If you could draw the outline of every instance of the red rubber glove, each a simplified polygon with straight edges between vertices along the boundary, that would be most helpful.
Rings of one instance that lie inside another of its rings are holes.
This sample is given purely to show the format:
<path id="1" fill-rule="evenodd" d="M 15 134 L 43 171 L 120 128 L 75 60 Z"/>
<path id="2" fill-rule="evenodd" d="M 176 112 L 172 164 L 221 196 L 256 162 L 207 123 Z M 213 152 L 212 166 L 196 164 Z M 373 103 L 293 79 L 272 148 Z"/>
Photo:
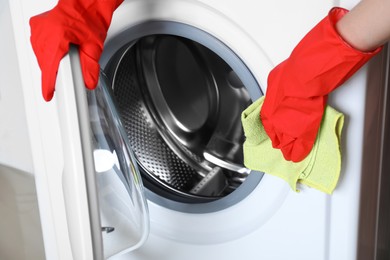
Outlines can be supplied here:
<path id="1" fill-rule="evenodd" d="M 342 84 L 372 57 L 381 50 L 381 47 L 371 52 L 362 52 L 353 48 L 340 37 L 336 30 L 335 25 L 348 11 L 341 8 L 332 8 L 326 17 L 315 26 L 300 42 L 294 49 L 289 58 L 281 63 L 270 72 L 268 79 L 268 86 L 263 106 L 260 115 L 264 128 L 271 140 L 274 148 L 280 149 L 286 160 L 298 162 L 304 159 L 311 151 L 318 132 L 329 93 Z"/>
<path id="2" fill-rule="evenodd" d="M 99 60 L 103 49 L 103 45 L 111 20 L 113 12 L 124 0 L 59 0 L 58 4 L 51 10 L 42 14 L 35 16 L 30 19 L 31 34 L 31 43 L 42 73 L 42 91 L 43 97 L 46 101 L 50 101 L 54 95 L 56 77 L 60 60 L 68 53 L 70 43 L 79 45 L 79 51 L 83 76 L 86 87 L 93 90 L 97 85 L 99 74 Z"/>

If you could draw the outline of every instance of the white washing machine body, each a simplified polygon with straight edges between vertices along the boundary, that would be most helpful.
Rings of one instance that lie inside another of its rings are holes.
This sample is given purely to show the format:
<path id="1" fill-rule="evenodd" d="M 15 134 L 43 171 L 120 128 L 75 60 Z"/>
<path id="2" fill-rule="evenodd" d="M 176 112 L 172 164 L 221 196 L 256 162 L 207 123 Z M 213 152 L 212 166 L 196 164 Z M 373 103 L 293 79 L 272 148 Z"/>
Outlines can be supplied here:
<path id="1" fill-rule="evenodd" d="M 329 103 L 347 116 L 342 141 L 343 162 L 340 181 L 332 196 L 306 187 L 300 187 L 300 192 L 296 193 L 281 179 L 265 174 L 250 184 L 251 178 L 247 179 L 242 189 L 245 195 L 236 200 L 237 190 L 219 201 L 198 205 L 165 201 L 151 192 L 147 195 L 150 224 L 149 237 L 135 250 L 125 250 L 113 259 L 271 259 L 356 259 L 358 254 L 360 203 L 362 181 L 366 116 L 368 112 L 366 94 L 374 76 L 381 75 L 381 56 L 363 68 L 338 90 L 331 94 Z M 22 135 L 28 138 L 31 148 L 26 150 L 26 157 L 30 158 L 23 168 L 35 174 L 46 254 L 48 259 L 96 259 L 96 244 L 101 243 L 100 230 L 96 233 L 91 204 L 87 181 L 83 174 L 84 164 L 77 102 L 73 87 L 75 78 L 70 57 L 66 56 L 61 63 L 58 75 L 55 97 L 49 104 L 42 101 L 40 90 L 40 72 L 30 45 L 28 19 L 54 6 L 55 1 L 46 0 L 39 3 L 22 0 L 10 1 L 7 5 L 11 19 L 15 46 L 4 46 L 15 54 L 18 69 L 14 77 L 20 78 L 19 91 L 23 98 L 22 106 L 27 126 Z M 299 40 L 334 6 L 352 8 L 358 1 L 279 1 L 157 0 L 126 0 L 115 12 L 101 60 L 102 69 L 107 65 L 111 56 L 120 46 L 116 42 L 125 41 L 124 32 L 129 41 L 151 34 L 162 33 L 177 35 L 202 43 L 223 58 L 227 50 L 235 54 L 253 76 L 256 85 L 248 90 L 253 100 L 266 91 L 268 74 L 273 67 L 287 57 Z M 15 168 L 20 166 L 20 162 L 7 159 Z M 377 83 L 378 87 L 370 87 L 379 93 L 382 82 Z M 232 59 L 228 65 L 239 68 Z"/>

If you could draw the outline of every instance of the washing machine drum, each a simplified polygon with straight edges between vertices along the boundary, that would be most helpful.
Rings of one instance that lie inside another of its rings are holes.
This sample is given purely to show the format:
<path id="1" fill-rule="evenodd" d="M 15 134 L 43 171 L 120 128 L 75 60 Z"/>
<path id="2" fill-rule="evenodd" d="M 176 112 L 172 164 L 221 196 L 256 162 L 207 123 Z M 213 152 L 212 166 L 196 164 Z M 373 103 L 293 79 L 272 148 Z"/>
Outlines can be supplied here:
<path id="1" fill-rule="evenodd" d="M 209 49 L 191 40 L 177 36 L 161 35 L 151 35 L 130 43 L 116 53 L 105 70 L 112 85 L 113 96 L 141 172 L 146 187 L 155 193 L 174 200 L 190 203 L 206 202 L 226 196 L 236 189 L 245 179 L 249 172 L 243 165 L 242 145 L 244 137 L 240 119 L 241 112 L 251 103 L 248 93 L 239 78 L 227 63 Z"/>

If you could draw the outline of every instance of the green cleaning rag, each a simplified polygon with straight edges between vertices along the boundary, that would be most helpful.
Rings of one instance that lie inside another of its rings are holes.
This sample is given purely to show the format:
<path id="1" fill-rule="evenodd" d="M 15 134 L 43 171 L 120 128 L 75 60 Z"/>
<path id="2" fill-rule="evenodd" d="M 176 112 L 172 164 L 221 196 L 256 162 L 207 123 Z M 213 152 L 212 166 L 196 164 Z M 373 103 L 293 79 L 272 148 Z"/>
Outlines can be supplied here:
<path id="1" fill-rule="evenodd" d="M 241 118 L 246 139 L 243 146 L 244 158 L 244 163 L 247 168 L 258 171 L 277 176 L 285 180 L 291 187 L 294 191 L 298 191 L 297 186 L 298 182 L 317 189 L 326 193 L 331 194 L 336 186 L 340 175 L 341 165 L 340 138 L 344 121 L 344 115 L 329 106 L 326 107 L 318 135 L 314 145 L 310 153 L 304 160 L 296 163 L 285 160 L 280 150 L 272 147 L 271 141 L 265 131 L 261 122 L 259 114 L 264 100 L 264 96 L 251 104 L 242 114 Z"/>

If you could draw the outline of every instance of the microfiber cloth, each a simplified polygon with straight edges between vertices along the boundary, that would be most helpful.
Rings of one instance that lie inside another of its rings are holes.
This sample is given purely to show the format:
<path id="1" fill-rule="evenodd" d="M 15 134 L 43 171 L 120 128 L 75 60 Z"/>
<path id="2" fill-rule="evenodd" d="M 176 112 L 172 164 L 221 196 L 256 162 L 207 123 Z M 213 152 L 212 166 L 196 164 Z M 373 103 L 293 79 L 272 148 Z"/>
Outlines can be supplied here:
<path id="1" fill-rule="evenodd" d="M 259 114 L 264 100 L 264 96 L 253 103 L 245 110 L 242 113 L 241 118 L 246 139 L 243 146 L 244 158 L 244 165 L 249 169 L 259 171 L 279 177 L 285 180 L 294 191 L 298 191 L 297 186 L 298 182 L 329 194 L 333 192 L 337 184 L 339 178 L 341 167 L 341 162 L 340 139 L 344 121 L 344 115 L 329 106 L 326 107 L 318 134 L 312 150 L 304 160 L 294 163 L 295 162 L 285 160 L 280 150 L 272 147 L 271 141 L 265 131 L 261 122 Z"/>

